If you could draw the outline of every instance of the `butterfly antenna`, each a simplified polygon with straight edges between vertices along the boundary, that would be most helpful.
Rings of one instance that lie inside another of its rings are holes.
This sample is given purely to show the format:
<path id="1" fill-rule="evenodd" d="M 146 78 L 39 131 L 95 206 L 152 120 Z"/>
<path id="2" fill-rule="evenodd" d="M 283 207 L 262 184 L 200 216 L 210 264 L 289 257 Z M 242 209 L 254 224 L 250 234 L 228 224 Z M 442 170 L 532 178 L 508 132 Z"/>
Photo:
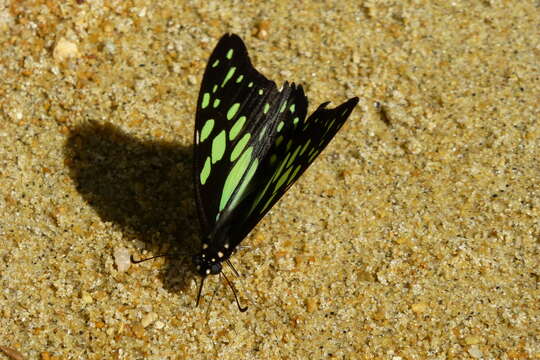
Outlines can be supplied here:
<path id="1" fill-rule="evenodd" d="M 171 256 L 170 254 L 162 254 L 160 255 L 154 256 L 147 258 L 146 258 L 139 260 L 135 260 L 132 254 L 130 257 L 130 259 L 131 263 L 136 264 L 141 263 L 146 261 L 155 259 L 157 258 Z"/>
<path id="2" fill-rule="evenodd" d="M 228 260 L 227 258 L 226 263 L 232 270 L 233 270 L 235 274 L 239 279 L 242 286 L 243 288 L 244 286 L 243 279 L 236 269 L 235 268 L 229 258 Z M 247 296 L 249 300 L 250 303 L 256 304 L 256 300 L 255 302 L 252 297 L 249 294 L 249 292 L 246 292 L 244 288 L 244 296 Z"/>
<path id="3" fill-rule="evenodd" d="M 221 284 L 222 283 L 218 282 L 214 290 L 208 306 L 207 308 L 206 315 L 206 319 L 209 319 L 209 314 L 211 306 L 211 305 L 216 294 L 220 288 Z"/>
<path id="4" fill-rule="evenodd" d="M 233 271 L 235 275 L 239 278 L 240 278 L 240 276 L 238 272 L 235 268 L 229 258 L 228 260 L 227 258 L 226 263 Z"/>
<path id="5" fill-rule="evenodd" d="M 201 280 L 200 287 L 199 285 L 198 293 L 196 301 L 196 307 L 198 307 L 200 300 L 201 295 L 203 287 L 204 281 L 206 277 L 202 277 Z"/>
<path id="6" fill-rule="evenodd" d="M 233 285 L 229 280 L 225 274 L 224 272 L 219 273 L 222 274 L 227 283 L 231 289 L 234 295 L 237 306 L 240 312 L 244 312 L 248 310 L 248 308 L 247 306 L 243 308 L 241 306 L 239 302 L 237 294 L 235 289 Z"/>

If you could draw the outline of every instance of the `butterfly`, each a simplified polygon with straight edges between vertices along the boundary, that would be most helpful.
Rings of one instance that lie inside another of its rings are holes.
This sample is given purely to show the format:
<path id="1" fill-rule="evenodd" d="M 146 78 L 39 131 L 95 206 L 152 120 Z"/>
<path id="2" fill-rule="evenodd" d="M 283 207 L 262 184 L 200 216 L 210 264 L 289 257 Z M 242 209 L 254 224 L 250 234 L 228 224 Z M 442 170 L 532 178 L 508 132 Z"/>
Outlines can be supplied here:
<path id="1" fill-rule="evenodd" d="M 194 139 L 194 186 L 202 243 L 202 250 L 192 258 L 198 274 L 202 277 L 197 296 L 197 305 L 200 299 L 205 278 L 209 275 L 222 274 L 233 291 L 239 310 L 246 311 L 248 307 L 241 307 L 234 288 L 222 270 L 222 263 L 226 263 L 236 272 L 229 259 L 239 244 L 309 166 L 327 145 L 347 119 L 359 101 L 356 96 L 333 109 L 326 108 L 329 102 L 321 104 L 313 114 L 306 119 L 308 101 L 301 86 L 286 82 L 279 91 L 274 81 L 269 80 L 255 69 L 250 61 L 246 47 L 239 36 L 227 33 L 219 41 L 208 61 L 201 85 L 197 106 Z"/>

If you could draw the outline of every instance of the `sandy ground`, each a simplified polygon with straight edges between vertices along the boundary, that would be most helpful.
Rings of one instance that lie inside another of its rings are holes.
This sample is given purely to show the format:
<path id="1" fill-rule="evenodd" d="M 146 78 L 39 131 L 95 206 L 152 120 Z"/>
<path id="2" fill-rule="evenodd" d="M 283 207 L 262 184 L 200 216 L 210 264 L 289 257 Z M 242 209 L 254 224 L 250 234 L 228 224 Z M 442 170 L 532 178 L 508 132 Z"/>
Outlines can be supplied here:
<path id="1" fill-rule="evenodd" d="M 540 222 L 540 106 L 540 3 L 536 1 L 287 1 L 263 2 L 143 1 L 0 1 L 0 346 L 32 359 L 540 359 Z M 257 68 L 276 82 L 295 81 L 305 85 L 311 110 L 324 100 L 339 103 L 358 95 L 360 103 L 345 126 L 312 166 L 254 230 L 232 260 L 243 277 L 235 281 L 242 302 L 251 308 L 239 314 L 230 291 L 217 277 L 207 281 L 202 305 L 194 308 L 198 282 L 189 256 L 200 248 L 191 172 L 195 104 L 206 61 L 218 38 L 227 31 L 242 36 Z M 122 249 L 139 258 L 168 252 L 180 255 L 118 269 L 113 253 Z"/>

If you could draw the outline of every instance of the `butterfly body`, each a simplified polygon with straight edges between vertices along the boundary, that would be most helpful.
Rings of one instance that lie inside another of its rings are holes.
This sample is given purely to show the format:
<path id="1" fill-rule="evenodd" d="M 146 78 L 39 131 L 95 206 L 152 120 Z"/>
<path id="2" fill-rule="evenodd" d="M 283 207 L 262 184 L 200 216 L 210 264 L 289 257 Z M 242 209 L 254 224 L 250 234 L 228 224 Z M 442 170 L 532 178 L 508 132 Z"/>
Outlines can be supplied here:
<path id="1" fill-rule="evenodd" d="M 231 249 L 230 241 L 225 232 L 217 232 L 214 236 L 204 239 L 201 252 L 193 257 L 193 261 L 196 267 L 197 272 L 202 276 L 213 275 L 219 274 L 222 269 L 222 262 L 228 260 L 231 255 L 232 255 L 233 249 Z"/>
<path id="2" fill-rule="evenodd" d="M 353 98 L 333 109 L 326 109 L 327 103 L 322 104 L 306 121 L 308 101 L 301 86 L 286 82 L 281 89 L 257 71 L 250 62 L 245 45 L 239 37 L 233 34 L 227 34 L 222 37 L 211 55 L 201 85 L 196 114 L 194 157 L 194 183 L 198 213 L 201 227 L 202 250 L 192 258 L 197 271 L 204 278 L 208 275 L 222 273 L 222 263 L 227 262 L 239 244 L 270 209 L 307 168 L 334 136 L 357 104 L 359 98 Z"/>

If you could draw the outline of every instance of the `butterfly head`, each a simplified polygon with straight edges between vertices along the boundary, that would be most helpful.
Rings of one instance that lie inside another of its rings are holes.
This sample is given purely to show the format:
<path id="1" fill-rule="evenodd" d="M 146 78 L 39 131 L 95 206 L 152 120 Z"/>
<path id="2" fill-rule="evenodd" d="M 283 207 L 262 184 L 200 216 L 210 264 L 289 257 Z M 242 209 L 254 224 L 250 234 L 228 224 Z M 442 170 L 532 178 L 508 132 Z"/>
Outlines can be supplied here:
<path id="1" fill-rule="evenodd" d="M 208 248 L 207 246 L 203 246 L 203 250 L 198 254 L 193 257 L 193 262 L 198 273 L 200 276 L 204 277 L 208 275 L 214 275 L 219 274 L 222 270 L 222 265 L 221 263 L 223 254 L 220 252 L 215 253 Z M 222 255 L 221 257 L 218 255 Z"/>
<path id="2" fill-rule="evenodd" d="M 208 246 L 209 240 L 208 238 L 203 244 L 202 251 L 193 257 L 194 264 L 199 275 L 201 275 L 201 280 L 197 296 L 196 307 L 199 304 L 201 297 L 204 281 L 208 275 L 216 275 L 218 274 L 223 277 L 233 292 L 236 303 L 240 312 L 244 312 L 247 311 L 248 307 L 241 307 L 236 291 L 234 287 L 226 275 L 222 271 L 222 262 L 226 260 L 235 273 L 238 274 L 232 265 L 228 261 L 229 251 L 226 256 L 225 253 Z M 229 243 L 225 242 L 223 250 L 226 251 L 229 247 Z"/>

